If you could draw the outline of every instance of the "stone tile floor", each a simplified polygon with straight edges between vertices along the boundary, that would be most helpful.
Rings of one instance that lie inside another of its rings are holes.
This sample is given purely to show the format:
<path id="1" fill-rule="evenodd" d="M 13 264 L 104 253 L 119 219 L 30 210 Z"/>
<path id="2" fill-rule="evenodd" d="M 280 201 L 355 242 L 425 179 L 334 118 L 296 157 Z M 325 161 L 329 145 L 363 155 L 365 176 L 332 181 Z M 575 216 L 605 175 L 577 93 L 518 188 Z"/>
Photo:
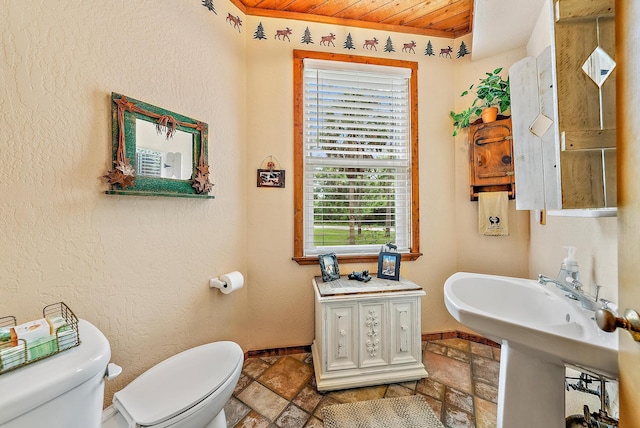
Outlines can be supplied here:
<path id="1" fill-rule="evenodd" d="M 423 360 L 429 376 L 417 381 L 320 393 L 315 387 L 315 379 L 311 353 L 303 353 L 271 357 L 252 357 L 246 359 L 240 379 L 232 397 L 225 407 L 228 427 L 283 428 L 323 427 L 321 408 L 328 405 L 417 394 L 424 395 L 434 411 L 447 428 L 487 428 L 496 426 L 500 348 L 458 338 L 423 341 Z"/>

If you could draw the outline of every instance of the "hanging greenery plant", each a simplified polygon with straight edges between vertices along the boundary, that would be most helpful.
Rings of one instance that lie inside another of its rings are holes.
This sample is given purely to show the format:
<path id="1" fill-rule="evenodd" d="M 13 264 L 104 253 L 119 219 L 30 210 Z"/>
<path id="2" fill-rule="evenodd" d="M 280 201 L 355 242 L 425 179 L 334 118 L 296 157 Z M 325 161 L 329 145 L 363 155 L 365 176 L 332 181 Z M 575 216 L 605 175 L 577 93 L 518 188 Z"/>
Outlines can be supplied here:
<path id="1" fill-rule="evenodd" d="M 495 109 L 495 114 L 504 112 L 510 108 L 510 90 L 509 79 L 505 80 L 498 74 L 504 69 L 500 67 L 491 72 L 486 72 L 486 77 L 480 80 L 478 85 L 473 84 L 461 94 L 461 98 L 471 93 L 475 93 L 476 97 L 470 107 L 458 113 L 451 111 L 450 115 L 454 122 L 454 131 L 453 136 L 456 136 L 458 131 L 467 127 L 478 118 L 483 116 L 483 110 L 490 108 Z M 484 122 L 492 121 L 483 118 Z"/>

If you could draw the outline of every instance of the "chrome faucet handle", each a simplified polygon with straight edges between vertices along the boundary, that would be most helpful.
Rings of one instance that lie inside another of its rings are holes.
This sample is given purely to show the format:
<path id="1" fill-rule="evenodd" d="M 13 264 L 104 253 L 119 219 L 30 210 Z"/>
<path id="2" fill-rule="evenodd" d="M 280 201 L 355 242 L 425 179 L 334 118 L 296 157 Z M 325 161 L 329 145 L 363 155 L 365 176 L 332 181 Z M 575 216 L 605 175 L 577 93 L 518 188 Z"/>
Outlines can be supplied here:
<path id="1" fill-rule="evenodd" d="M 610 309 L 609 306 L 610 303 L 614 303 L 612 301 L 605 299 L 599 299 L 599 300 L 602 304 L 602 309 Z"/>
<path id="2" fill-rule="evenodd" d="M 582 284 L 576 279 L 571 276 L 567 276 L 565 280 L 568 284 L 569 284 L 577 291 L 582 291 Z"/>
<path id="3" fill-rule="evenodd" d="M 602 287 L 601 285 L 595 284 L 596 290 L 595 301 L 598 302 L 599 300 L 599 296 L 600 290 Z M 606 304 L 604 304 L 604 307 L 606 307 Z M 610 303 L 608 300 L 607 303 Z"/>
<path id="4" fill-rule="evenodd" d="M 559 286 L 556 280 L 547 276 L 543 275 L 544 274 L 539 274 L 538 277 L 538 282 L 541 284 L 546 284 L 550 282 L 554 283 L 557 286 Z"/>

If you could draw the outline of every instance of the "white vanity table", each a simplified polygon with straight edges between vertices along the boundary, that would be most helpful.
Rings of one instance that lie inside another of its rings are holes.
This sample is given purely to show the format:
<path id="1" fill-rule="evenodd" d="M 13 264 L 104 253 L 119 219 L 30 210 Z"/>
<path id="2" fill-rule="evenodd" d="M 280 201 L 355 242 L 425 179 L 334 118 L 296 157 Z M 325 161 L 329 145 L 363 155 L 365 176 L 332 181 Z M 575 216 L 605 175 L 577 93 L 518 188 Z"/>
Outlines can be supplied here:
<path id="1" fill-rule="evenodd" d="M 312 281 L 315 297 L 315 338 L 312 349 L 317 388 L 323 391 L 416 380 L 428 376 L 422 361 L 421 336 L 421 297 L 426 294 L 420 286 L 403 278 L 398 281 L 380 279 L 374 276 L 369 282 L 362 282 L 342 276 L 338 280 L 323 282 L 321 277 L 315 277 Z"/>

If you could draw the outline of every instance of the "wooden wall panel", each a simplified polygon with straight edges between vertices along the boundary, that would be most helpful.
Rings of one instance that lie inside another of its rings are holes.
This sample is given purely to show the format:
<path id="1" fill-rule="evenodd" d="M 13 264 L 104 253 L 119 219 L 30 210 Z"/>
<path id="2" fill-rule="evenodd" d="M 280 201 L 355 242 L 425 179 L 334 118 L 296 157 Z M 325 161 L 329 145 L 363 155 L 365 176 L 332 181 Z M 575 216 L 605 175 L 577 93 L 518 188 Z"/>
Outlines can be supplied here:
<path id="1" fill-rule="evenodd" d="M 605 130 L 594 130 L 572 131 L 566 131 L 562 132 L 561 143 L 562 141 L 562 150 L 584 150 L 591 149 L 614 148 L 616 147 L 616 129 L 607 129 Z"/>
<path id="2" fill-rule="evenodd" d="M 575 151 L 573 152 L 564 152 L 561 158 L 561 169 L 563 201 L 563 209 L 582 208 L 599 208 L 605 206 L 604 195 L 603 168 L 602 151 Z"/>
<path id="3" fill-rule="evenodd" d="M 559 126 L 561 131 L 569 131 L 600 128 L 600 100 L 598 87 L 582 70 L 582 65 L 597 46 L 597 31 L 595 22 L 587 21 L 570 22 L 556 25 L 555 37 L 556 43 L 556 56 Z"/>
<path id="4" fill-rule="evenodd" d="M 617 72 L 615 68 L 602 86 L 602 104 L 604 129 L 611 129 L 615 130 L 616 126 L 616 80 Z M 615 40 L 615 18 L 600 18 L 599 21 L 600 28 L 599 32 L 600 38 L 600 45 L 605 52 L 615 61 L 616 57 Z"/>
<path id="5" fill-rule="evenodd" d="M 597 16 L 608 15 L 612 15 L 615 10 L 615 0 L 556 0 L 555 6 L 556 8 L 556 19 L 560 21 L 582 19 L 592 19 Z"/>
<path id="6" fill-rule="evenodd" d="M 605 193 L 606 201 L 605 199 L 606 206 L 617 206 L 617 159 L 616 161 L 617 153 L 617 149 L 613 149 L 609 150 L 604 150 L 605 178 Z"/>
<path id="7" fill-rule="evenodd" d="M 555 23 L 556 62 L 557 72 L 558 126 L 561 138 L 560 164 L 562 187 L 562 209 L 616 207 L 616 161 L 615 157 L 616 137 L 616 68 L 600 87 L 581 69 L 583 65 L 598 46 L 615 61 L 615 25 L 613 0 L 560 0 L 556 4 L 556 14 L 560 14 L 560 20 Z M 600 13 L 606 16 L 594 16 Z"/>

